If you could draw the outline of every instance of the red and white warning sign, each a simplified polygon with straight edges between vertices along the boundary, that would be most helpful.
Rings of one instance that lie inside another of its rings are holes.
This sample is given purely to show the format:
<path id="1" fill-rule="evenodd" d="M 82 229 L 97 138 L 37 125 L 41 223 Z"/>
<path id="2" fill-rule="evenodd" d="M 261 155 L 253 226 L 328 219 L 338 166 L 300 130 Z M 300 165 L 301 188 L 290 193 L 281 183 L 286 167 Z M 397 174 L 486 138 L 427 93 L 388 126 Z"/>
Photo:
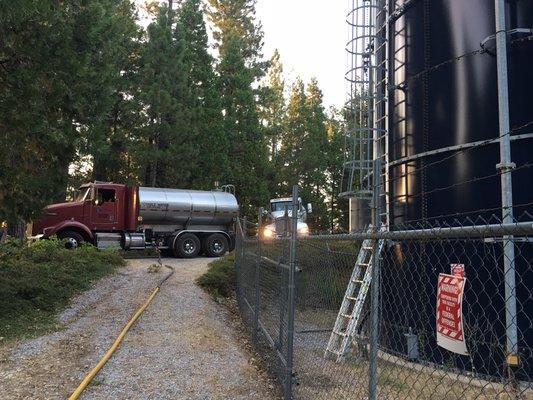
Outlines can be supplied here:
<path id="1" fill-rule="evenodd" d="M 464 278 L 465 276 L 465 269 L 464 264 L 451 264 L 451 275 L 462 277 Z"/>
<path id="2" fill-rule="evenodd" d="M 438 279 L 436 317 L 437 337 L 437 344 L 442 347 L 450 351 L 467 356 L 468 352 L 466 345 L 463 328 L 462 303 L 464 287 L 466 280 L 463 276 L 445 274 L 440 273 Z"/>

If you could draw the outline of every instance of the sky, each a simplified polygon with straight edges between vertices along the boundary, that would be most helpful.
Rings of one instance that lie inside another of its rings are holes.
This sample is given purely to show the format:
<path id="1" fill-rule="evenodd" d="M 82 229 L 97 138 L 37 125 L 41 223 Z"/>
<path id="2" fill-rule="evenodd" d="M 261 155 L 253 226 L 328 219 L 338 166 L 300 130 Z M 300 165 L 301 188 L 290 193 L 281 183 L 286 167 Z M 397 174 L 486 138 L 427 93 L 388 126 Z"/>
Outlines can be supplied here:
<path id="1" fill-rule="evenodd" d="M 340 108 L 345 100 L 345 94 L 344 75 L 346 67 L 345 44 L 348 30 L 345 21 L 347 5 L 347 0 L 257 0 L 257 18 L 262 22 L 264 31 L 264 55 L 269 59 L 275 48 L 279 50 L 288 82 L 293 81 L 298 75 L 306 82 L 313 77 L 317 78 L 320 87 L 324 94 L 324 103 L 328 108 L 331 104 Z"/>
<path id="2" fill-rule="evenodd" d="M 324 103 L 325 107 L 334 106 L 339 108 L 344 104 L 345 98 L 344 76 L 346 65 L 345 45 L 348 31 L 345 20 L 348 3 L 346 0 L 257 0 L 256 11 L 257 19 L 263 24 L 264 38 L 263 54 L 267 59 L 271 57 L 275 49 L 279 50 L 284 68 L 286 83 L 290 85 L 299 75 L 306 83 L 313 77 L 317 78 L 320 87 L 324 94 Z M 149 22 L 141 16 L 141 24 L 146 26 Z M 135 0 L 138 5 L 144 4 L 146 0 Z"/>

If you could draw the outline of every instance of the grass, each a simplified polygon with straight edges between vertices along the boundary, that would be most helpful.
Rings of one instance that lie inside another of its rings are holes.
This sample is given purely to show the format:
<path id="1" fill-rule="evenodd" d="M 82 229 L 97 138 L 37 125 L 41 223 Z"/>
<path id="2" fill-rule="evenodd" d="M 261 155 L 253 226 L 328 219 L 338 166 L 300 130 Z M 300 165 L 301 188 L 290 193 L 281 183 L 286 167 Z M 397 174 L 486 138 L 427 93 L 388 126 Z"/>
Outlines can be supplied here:
<path id="1" fill-rule="evenodd" d="M 304 307 L 333 309 L 337 310 L 344 297 L 345 292 L 356 261 L 359 243 L 338 241 L 328 241 L 327 246 L 310 242 L 302 242 L 299 247 L 298 262 L 302 272 L 297 275 L 298 295 L 298 307 Z"/>
<path id="2" fill-rule="evenodd" d="M 529 389 L 522 389 L 522 397 L 513 395 L 511 385 L 503 385 L 499 383 L 479 380 L 464 376 L 462 380 L 454 373 L 446 373 L 445 368 L 423 366 L 416 363 L 411 363 L 395 357 L 388 358 L 387 353 L 381 353 L 378 360 L 378 374 L 377 378 L 379 399 L 446 400 L 492 400 L 529 399 L 533 398 Z M 368 359 L 355 359 L 349 356 L 345 362 L 339 362 L 329 359 L 324 359 L 324 347 L 307 348 L 296 345 L 295 350 L 295 359 L 298 366 L 301 380 L 295 392 L 302 398 L 365 398 L 368 386 L 368 373 L 369 363 Z"/>
<path id="3" fill-rule="evenodd" d="M 89 386 L 93 386 L 96 387 L 100 386 L 104 383 L 105 379 L 103 378 L 95 378 L 97 377 L 93 378 L 89 384 Z"/>
<path id="4" fill-rule="evenodd" d="M 209 293 L 216 299 L 220 297 L 229 298 L 234 292 L 236 287 L 235 260 L 234 252 L 217 259 L 208 265 L 208 271 L 195 280 L 197 284 Z"/>
<path id="5" fill-rule="evenodd" d="M 58 327 L 57 314 L 67 306 L 72 296 L 89 288 L 92 282 L 112 272 L 116 267 L 125 264 L 116 251 L 100 251 L 88 244 L 74 250 L 67 250 L 59 240 L 44 240 L 25 246 L 10 241 L 0 246 L 0 336 L 6 340 L 36 336 Z"/>

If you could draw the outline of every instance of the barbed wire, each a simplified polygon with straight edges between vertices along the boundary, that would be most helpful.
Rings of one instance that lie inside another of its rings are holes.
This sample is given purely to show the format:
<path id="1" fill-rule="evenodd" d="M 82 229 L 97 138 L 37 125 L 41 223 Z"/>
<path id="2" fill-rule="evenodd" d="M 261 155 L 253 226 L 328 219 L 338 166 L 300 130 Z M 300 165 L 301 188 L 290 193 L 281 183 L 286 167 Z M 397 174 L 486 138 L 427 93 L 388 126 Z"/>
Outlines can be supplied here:
<path id="1" fill-rule="evenodd" d="M 517 204 L 510 206 L 500 206 L 488 208 L 478 209 L 470 211 L 457 212 L 453 213 L 445 214 L 441 214 L 434 216 L 426 218 L 409 219 L 393 225 L 398 226 L 403 226 L 417 223 L 422 222 L 427 223 L 433 220 L 454 218 L 465 217 L 474 214 L 487 215 L 488 213 L 501 211 L 513 209 L 514 210 L 522 208 L 531 206 L 533 205 L 533 201 L 528 201 L 528 202 Z M 527 215 L 529 219 L 533 219 L 533 216 L 529 212 L 525 211 L 517 217 L 515 215 L 515 219 L 520 219 L 523 214 Z"/>
<path id="2" fill-rule="evenodd" d="M 464 53 L 458 56 L 453 57 L 430 67 L 418 73 L 407 78 L 406 82 L 410 80 L 414 80 L 437 70 L 445 66 L 462 60 L 476 55 L 482 55 L 480 54 L 491 53 L 486 49 L 482 47 L 481 48 Z M 533 40 L 533 35 L 531 35 L 524 37 L 510 40 L 509 43 L 514 44 Z M 391 88 L 398 88 L 403 89 L 404 85 L 393 85 Z M 511 34 L 511 29 L 506 32 Z"/>
<path id="3" fill-rule="evenodd" d="M 472 56 L 482 54 L 487 51 L 483 49 L 478 49 L 473 51 L 468 52 L 444 61 L 418 73 L 407 78 L 407 80 L 414 80 L 419 78 L 430 73 L 439 69 L 447 65 L 461 60 Z"/>
<path id="4" fill-rule="evenodd" d="M 410 175 L 414 175 L 431 167 L 442 163 L 458 156 L 466 153 L 470 151 L 487 145 L 496 142 L 500 139 L 517 132 L 531 125 L 533 125 L 533 121 L 530 121 L 519 126 L 513 128 L 508 132 L 503 135 L 493 138 L 485 140 L 468 147 L 461 149 L 456 150 L 450 155 L 430 163 L 428 163 L 421 167 L 405 173 L 397 177 L 391 179 L 387 179 L 384 183 L 386 185 L 405 178 Z"/>
<path id="5" fill-rule="evenodd" d="M 457 187 L 472 183 L 478 182 L 497 177 L 499 177 L 504 174 L 511 173 L 524 169 L 529 168 L 533 165 L 533 163 L 525 163 L 513 169 L 479 177 L 476 177 L 458 182 L 456 182 L 450 185 L 443 187 L 436 188 L 431 190 L 418 193 L 404 196 L 411 199 L 425 196 L 443 191 L 449 190 Z"/>

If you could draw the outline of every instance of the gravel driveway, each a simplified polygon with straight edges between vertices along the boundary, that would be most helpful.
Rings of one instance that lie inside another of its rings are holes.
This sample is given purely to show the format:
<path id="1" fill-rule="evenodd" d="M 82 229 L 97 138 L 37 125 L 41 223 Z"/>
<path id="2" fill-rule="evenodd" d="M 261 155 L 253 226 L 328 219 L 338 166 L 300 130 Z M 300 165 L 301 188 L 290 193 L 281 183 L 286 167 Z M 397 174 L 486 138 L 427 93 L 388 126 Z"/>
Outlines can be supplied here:
<path id="1" fill-rule="evenodd" d="M 164 286 L 149 307 L 126 336 L 121 346 L 80 398 L 86 399 L 275 399 L 273 385 L 265 374 L 256 367 L 235 325 L 235 320 L 230 313 L 194 284 L 194 279 L 204 271 L 210 259 L 197 258 L 192 260 L 164 259 L 162 263 L 174 266 L 177 272 Z M 148 273 L 147 268 L 154 260 L 130 260 L 127 267 L 121 269 L 114 275 L 100 281 L 92 289 L 76 298 L 70 308 L 61 314 L 60 319 L 66 329 L 42 337 L 14 344 L 0 345 L 0 393 L 2 399 L 65 399 L 105 352 L 132 314 L 145 300 L 156 284 L 168 272 L 164 268 L 158 273 Z"/>

